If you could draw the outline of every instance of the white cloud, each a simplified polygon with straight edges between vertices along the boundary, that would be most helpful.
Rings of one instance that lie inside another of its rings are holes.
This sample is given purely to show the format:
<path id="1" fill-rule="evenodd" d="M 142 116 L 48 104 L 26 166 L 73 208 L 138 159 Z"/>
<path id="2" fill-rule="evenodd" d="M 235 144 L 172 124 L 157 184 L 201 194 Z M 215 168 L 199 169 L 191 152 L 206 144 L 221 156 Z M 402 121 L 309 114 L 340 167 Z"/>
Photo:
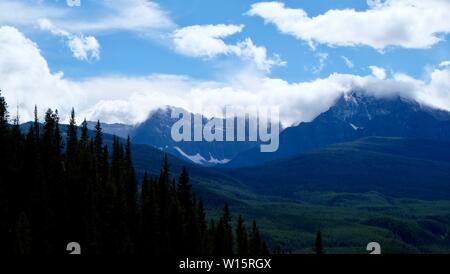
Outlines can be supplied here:
<path id="1" fill-rule="evenodd" d="M 138 33 L 145 36 L 152 37 L 161 30 L 173 29 L 175 25 L 165 11 L 161 9 L 157 3 L 147 0 L 114 0 L 96 1 L 93 5 L 95 12 L 95 17 L 84 9 L 70 8 L 66 6 L 61 7 L 57 7 L 45 1 L 11 0 L 2 0 L 0 3 L 0 25 L 9 25 L 23 28 L 27 28 L 32 30 L 37 27 L 41 29 L 49 31 L 54 35 L 61 36 L 67 40 L 67 44 L 76 59 L 83 60 L 92 60 L 99 59 L 100 53 L 100 45 L 96 38 L 92 35 L 85 35 L 86 32 L 94 33 L 98 33 L 114 31 L 126 31 Z"/>
<path id="2" fill-rule="evenodd" d="M 176 30 L 173 34 L 173 40 L 176 51 L 182 54 L 193 57 L 201 57 L 212 58 L 221 54 L 231 54 L 238 50 L 238 46 L 226 44 L 222 39 L 234 34 L 241 32 L 244 27 L 243 25 L 228 25 L 221 24 L 217 25 L 195 25 L 186 27 Z"/>
<path id="3" fill-rule="evenodd" d="M 74 57 L 80 60 L 89 60 L 94 59 L 98 60 L 100 57 L 100 45 L 96 39 L 95 37 L 91 36 L 83 37 L 85 36 L 78 36 L 80 37 L 75 37 L 70 39 L 69 42 L 69 46 L 71 50 L 73 53 Z"/>
<path id="4" fill-rule="evenodd" d="M 345 56 L 341 56 L 341 57 L 343 60 L 346 66 L 351 69 L 354 68 L 354 64 L 353 63 L 349 58 Z"/>
<path id="5" fill-rule="evenodd" d="M 450 66 L 450 61 L 444 61 L 440 63 L 439 66 L 439 67 L 443 68 L 448 67 Z"/>
<path id="6" fill-rule="evenodd" d="M 36 26 L 39 19 L 49 19 L 57 25 L 64 29 L 74 33 L 109 31 L 122 30 L 134 32 L 150 32 L 156 30 L 176 27 L 167 13 L 158 4 L 153 1 L 145 0 L 114 0 L 96 1 L 91 4 L 93 9 L 95 9 L 95 17 L 88 13 L 82 13 L 86 10 L 78 8 L 70 8 L 66 6 L 58 7 L 50 4 L 46 1 L 12 0 L 2 0 L 0 3 L 0 24 L 5 24 L 17 26 Z"/>
<path id="7" fill-rule="evenodd" d="M 372 73 L 377 79 L 384 80 L 386 78 L 386 74 L 385 69 L 375 66 L 369 66 L 370 70 L 371 68 Z"/>
<path id="8" fill-rule="evenodd" d="M 325 67 L 326 65 L 326 61 L 328 58 L 328 53 L 318 53 L 314 55 L 318 58 L 319 62 L 318 66 L 314 67 L 313 69 L 313 73 L 317 74 L 321 72 Z"/>
<path id="9" fill-rule="evenodd" d="M 58 24 L 69 30 L 76 32 L 95 32 L 102 31 L 121 30 L 145 33 L 162 29 L 169 29 L 175 27 L 175 23 L 171 19 L 167 13 L 158 4 L 153 1 L 145 0 L 108 0 L 104 1 L 97 1 L 101 6 L 100 10 L 96 14 L 96 20 L 84 20 L 80 19 L 64 20 L 59 21 Z"/>
<path id="10" fill-rule="evenodd" d="M 268 23 L 274 24 L 283 33 L 291 35 L 301 40 L 306 41 L 313 47 L 315 43 L 327 44 L 333 46 L 347 46 L 366 45 L 382 51 L 389 46 L 397 46 L 407 48 L 429 48 L 443 39 L 442 35 L 450 33 L 450 20 L 448 20 L 448 12 L 450 8 L 450 1 L 444 0 L 389 0 L 384 1 L 374 0 L 368 1 L 369 9 L 362 11 L 351 9 L 330 10 L 312 18 L 302 9 L 287 8 L 283 2 L 262 2 L 253 4 L 247 14 L 251 16 L 260 16 Z"/>
<path id="11" fill-rule="evenodd" d="M 40 19 L 39 22 L 39 27 L 44 30 L 48 31 L 57 36 L 64 37 L 67 41 L 68 46 L 72 52 L 74 57 L 80 60 L 99 60 L 100 56 L 100 45 L 96 38 L 92 36 L 75 35 L 65 30 L 56 27 L 50 20 L 46 19 Z"/>
<path id="12" fill-rule="evenodd" d="M 371 75 L 361 76 L 346 74 L 332 74 L 328 77 L 307 82 L 290 83 L 285 80 L 260 76 L 234 70 L 235 76 L 225 82 L 203 81 L 179 75 L 151 75 L 147 77 L 132 77 L 116 76 L 92 78 L 76 81 L 64 78 L 62 73 L 51 72 L 46 61 L 42 56 L 37 45 L 13 27 L 0 27 L 0 88 L 11 106 L 19 105 L 22 121 L 33 119 L 33 109 L 35 104 L 39 105 L 41 114 L 47 107 L 56 108 L 60 111 L 63 120 L 67 120 L 72 106 L 76 108 L 79 122 L 84 117 L 90 120 L 99 119 L 106 122 L 138 123 L 145 120 L 151 111 L 166 105 L 178 106 L 194 112 L 203 112 L 210 106 L 223 107 L 227 105 L 238 106 L 280 106 L 282 122 L 286 125 L 293 123 L 310 120 L 329 108 L 338 97 L 351 90 L 363 90 L 369 94 L 377 96 L 388 96 L 399 95 L 417 100 L 422 103 L 444 109 L 450 110 L 450 67 L 431 70 L 428 81 L 418 80 L 403 74 L 394 74 L 393 78 L 380 79 Z"/>
<path id="13" fill-rule="evenodd" d="M 262 46 L 256 46 L 250 38 L 246 38 L 245 40 L 237 44 L 237 50 L 235 54 L 246 60 L 252 61 L 255 65 L 257 69 L 268 72 L 270 72 L 272 67 L 277 66 L 285 66 L 286 62 L 282 60 L 280 56 L 276 54 L 271 57 L 268 57 L 266 48 Z"/>
<path id="14" fill-rule="evenodd" d="M 2 0 L 0 3 L 0 25 L 30 26 L 35 26 L 40 18 L 64 18 L 70 10 L 57 8 L 45 5 L 36 1 L 34 3 L 29 1 L 7 0 Z"/>
<path id="15" fill-rule="evenodd" d="M 81 0 L 66 0 L 67 5 L 70 7 L 80 7 L 81 5 Z"/>
<path id="16" fill-rule="evenodd" d="M 255 45 L 252 40 L 248 38 L 236 44 L 228 44 L 223 40 L 232 35 L 242 32 L 244 25 L 231 25 L 220 24 L 216 25 L 195 25 L 182 28 L 175 30 L 172 36 L 175 51 L 181 54 L 192 57 L 197 57 L 210 59 L 220 55 L 234 55 L 246 60 L 252 61 L 259 70 L 270 71 L 273 66 L 281 66 L 286 64 L 277 54 L 269 58 L 265 47 Z"/>

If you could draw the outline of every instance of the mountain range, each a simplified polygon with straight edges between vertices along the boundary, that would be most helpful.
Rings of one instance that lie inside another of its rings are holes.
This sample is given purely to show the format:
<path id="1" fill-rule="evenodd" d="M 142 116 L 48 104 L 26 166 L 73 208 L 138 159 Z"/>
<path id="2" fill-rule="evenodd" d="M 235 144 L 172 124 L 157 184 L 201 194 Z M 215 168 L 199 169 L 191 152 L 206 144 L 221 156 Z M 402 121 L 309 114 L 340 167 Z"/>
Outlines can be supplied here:
<path id="1" fill-rule="evenodd" d="M 133 126 L 121 124 L 102 124 L 102 130 L 106 133 L 118 136 L 124 138 L 130 136 L 134 144 L 146 144 L 180 157 L 197 164 L 208 166 L 223 164 L 228 162 L 242 152 L 257 146 L 260 142 L 241 141 L 243 142 L 209 142 L 203 141 L 175 142 L 171 136 L 171 129 L 173 124 L 180 119 L 170 117 L 174 107 L 165 107 L 152 112 L 147 120 L 137 125 Z M 93 130 L 97 122 L 88 122 L 88 127 Z M 204 125 L 210 120 L 204 117 L 200 117 Z M 199 117 L 199 114 L 188 113 L 194 120 L 194 116 Z M 248 125 L 248 118 L 246 123 Z"/>
<path id="2" fill-rule="evenodd" d="M 340 97 L 333 106 L 310 122 L 303 122 L 297 125 L 286 128 L 280 133 L 280 145 L 278 151 L 271 153 L 260 152 L 259 142 L 205 142 L 175 142 L 171 137 L 171 127 L 178 120 L 171 118 L 172 107 L 168 107 L 154 111 L 146 121 L 134 126 L 121 124 L 102 124 L 102 128 L 105 133 L 116 135 L 123 138 L 130 136 L 134 144 L 146 144 L 180 157 L 197 164 L 208 166 L 221 165 L 230 168 L 256 165 L 292 156 L 315 149 L 338 143 L 356 140 L 360 138 L 374 136 L 411 138 L 444 141 L 450 141 L 450 113 L 445 111 L 424 106 L 412 100 L 399 97 L 378 98 L 366 95 L 362 92 L 351 92 Z M 96 122 L 88 122 L 88 127 L 94 129 Z M 207 119 L 203 117 L 203 124 L 207 124 Z M 199 114 L 191 113 L 192 117 Z"/>
<path id="3" fill-rule="evenodd" d="M 170 137 L 170 128 L 174 121 L 170 116 L 170 108 L 162 109 L 152 113 L 148 120 L 136 126 L 102 124 L 104 131 L 124 137 L 130 135 L 133 140 L 133 158 L 139 179 L 146 170 L 153 174 L 158 174 L 164 152 L 169 153 L 172 175 L 177 176 L 183 165 L 188 167 L 195 191 L 204 199 L 208 209 L 208 214 L 216 215 L 223 201 L 227 201 L 233 209 L 246 217 L 258 219 L 262 230 L 269 242 L 295 252 L 307 252 L 318 228 L 322 230 L 330 252 L 365 252 L 364 248 L 368 241 L 376 240 L 382 243 L 384 252 L 447 252 L 450 248 L 450 113 L 418 104 L 414 101 L 400 97 L 380 98 L 371 97 L 360 92 L 351 92 L 339 98 L 333 106 L 310 122 L 304 122 L 281 131 L 279 151 L 272 153 L 261 153 L 255 143 L 219 142 L 173 142 Z M 105 134 L 107 140 L 113 136 Z"/>
<path id="4" fill-rule="evenodd" d="M 295 155 L 314 149 L 321 148 L 333 144 L 350 141 L 369 136 L 398 137 L 450 141 L 450 112 L 430 108 L 411 100 L 399 97 L 383 98 L 377 98 L 364 95 L 360 92 L 353 92 L 342 96 L 328 111 L 321 114 L 311 122 L 307 122 L 285 129 L 280 136 L 280 149 L 274 153 L 262 153 L 256 149 L 251 149 L 240 154 L 227 164 L 228 167 L 237 167 L 254 165 Z"/>

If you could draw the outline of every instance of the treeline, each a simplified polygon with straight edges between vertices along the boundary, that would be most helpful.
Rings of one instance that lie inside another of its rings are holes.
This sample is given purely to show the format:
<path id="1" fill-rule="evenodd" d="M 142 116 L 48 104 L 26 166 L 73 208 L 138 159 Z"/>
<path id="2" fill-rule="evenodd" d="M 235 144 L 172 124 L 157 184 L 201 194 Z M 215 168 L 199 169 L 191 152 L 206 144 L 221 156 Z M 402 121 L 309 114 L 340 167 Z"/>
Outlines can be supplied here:
<path id="1" fill-rule="evenodd" d="M 90 137 L 86 121 L 80 127 L 76 126 L 74 110 L 67 130 L 61 131 L 57 111 L 47 110 L 43 126 L 39 123 L 35 109 L 35 121 L 26 134 L 22 134 L 18 120 L 10 125 L 6 101 L 0 96 L 0 254 L 67 254 L 66 247 L 69 242 L 79 242 L 83 254 L 119 254 L 180 255 L 184 254 L 197 255 L 266 254 L 268 250 L 255 222 L 247 229 L 240 215 L 233 226 L 228 204 L 224 206 L 222 217 L 217 220 L 207 220 L 203 203 L 192 191 L 187 170 L 183 169 L 177 182 L 171 177 L 167 155 L 163 160 L 159 176 L 145 175 L 139 189 L 131 156 L 131 144 L 129 139 L 125 144 L 115 137 L 109 146 L 104 143 L 100 122 L 96 127 L 94 136 Z"/>

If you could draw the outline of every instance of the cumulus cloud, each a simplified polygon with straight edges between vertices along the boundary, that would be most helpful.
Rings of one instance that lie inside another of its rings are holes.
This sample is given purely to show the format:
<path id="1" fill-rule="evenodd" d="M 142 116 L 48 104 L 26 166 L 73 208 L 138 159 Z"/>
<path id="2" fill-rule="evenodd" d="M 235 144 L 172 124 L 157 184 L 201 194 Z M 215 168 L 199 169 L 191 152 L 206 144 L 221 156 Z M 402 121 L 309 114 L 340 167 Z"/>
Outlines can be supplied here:
<path id="1" fill-rule="evenodd" d="M 239 32 L 243 31 L 244 25 L 231 25 L 219 24 L 217 25 L 197 25 L 189 26 L 175 30 L 172 36 L 175 51 L 181 54 L 192 57 L 197 57 L 209 59 L 221 55 L 234 55 L 246 60 L 252 61 L 259 70 L 270 71 L 273 66 L 286 65 L 277 54 L 272 57 L 268 57 L 266 48 L 261 46 L 256 46 L 249 37 L 244 40 L 235 44 L 227 44 L 224 39 Z"/>
<path id="2" fill-rule="evenodd" d="M 13 27 L 0 27 L 0 86 L 9 104 L 13 106 L 19 105 L 22 121 L 33 119 L 33 105 L 38 104 L 41 113 L 48 107 L 59 109 L 63 120 L 67 120 L 72 106 L 76 108 L 79 119 L 86 117 L 89 121 L 98 119 L 110 123 L 119 122 L 131 124 L 144 121 L 152 110 L 169 105 L 185 108 L 190 111 L 212 115 L 220 115 L 212 110 L 208 110 L 209 106 L 223 107 L 228 105 L 244 107 L 249 106 L 276 106 L 280 108 L 282 122 L 286 125 L 310 120 L 329 108 L 339 96 L 352 90 L 361 90 L 375 96 L 390 96 L 399 95 L 417 100 L 424 104 L 450 110 L 450 68 L 436 68 L 430 72 L 429 81 L 418 80 L 403 74 L 394 74 L 392 78 L 381 79 L 372 75 L 362 76 L 347 74 L 332 74 L 327 77 L 306 82 L 289 83 L 285 80 L 238 72 L 233 80 L 221 82 L 196 80 L 186 76 L 176 75 L 152 75 L 145 77 L 134 77 L 116 76 L 91 78 L 78 81 L 66 79 L 62 73 L 50 71 L 47 63 L 40 53 L 38 46 Z"/>
<path id="3" fill-rule="evenodd" d="M 439 67 L 444 68 L 445 67 L 449 67 L 450 65 L 450 61 L 444 61 L 440 63 L 439 66 Z"/>
<path id="4" fill-rule="evenodd" d="M 59 7 L 52 5 L 45 1 L 11 0 L 2 0 L 0 3 L 0 24 L 26 28 L 33 30 L 36 27 L 50 32 L 54 35 L 62 36 L 66 41 L 75 58 L 82 60 L 94 60 L 99 59 L 100 53 L 100 45 L 97 39 L 92 35 L 83 34 L 87 32 L 98 34 L 98 33 L 114 31 L 126 31 L 138 33 L 145 36 L 152 37 L 159 31 L 175 28 L 175 25 L 168 15 L 157 3 L 147 0 L 118 0 L 96 1 L 92 4 L 95 11 L 95 16 L 93 20 L 92 14 L 85 14 L 86 10 L 63 7 Z"/>
<path id="5" fill-rule="evenodd" d="M 74 57 L 80 60 L 99 60 L 100 56 L 100 44 L 94 36 L 75 35 L 65 30 L 56 27 L 50 20 L 46 19 L 39 20 L 39 25 L 42 30 L 48 31 L 55 35 L 60 36 L 66 39 L 68 46 L 72 52 Z"/>
<path id="6" fill-rule="evenodd" d="M 63 111 L 68 111 L 61 106 L 68 102 L 72 102 L 77 103 L 79 99 L 76 93 L 76 85 L 64 80 L 62 73 L 53 73 L 49 70 L 47 62 L 42 56 L 36 44 L 27 38 L 15 28 L 11 27 L 0 27 L 0 77 L 1 87 L 10 105 L 19 105 L 22 119 L 29 120 L 31 116 L 31 108 L 33 101 L 41 106 L 52 107 L 58 106 Z"/>
<path id="7" fill-rule="evenodd" d="M 385 69 L 375 66 L 369 66 L 370 70 L 371 68 L 372 73 L 377 79 L 384 80 L 386 78 L 386 74 Z"/>
<path id="8" fill-rule="evenodd" d="M 188 56 L 197 57 L 203 57 L 212 58 L 220 54 L 230 54 L 237 50 L 238 46 L 226 44 L 222 39 L 231 35 L 241 32 L 244 27 L 243 25 L 228 25 L 221 24 L 217 25 L 195 25 L 186 27 L 176 30 L 173 34 L 173 41 L 175 46 L 175 50 L 180 53 Z"/>
<path id="9" fill-rule="evenodd" d="M 80 60 L 90 60 L 94 59 L 98 60 L 100 57 L 100 45 L 95 37 L 91 36 L 83 37 L 85 36 L 77 36 L 79 37 L 74 37 L 69 40 L 69 46 L 71 50 L 73 53 L 74 57 Z"/>
<path id="10" fill-rule="evenodd" d="M 347 46 L 366 45 L 382 51 L 389 46 L 397 46 L 407 48 L 429 48 L 443 39 L 441 35 L 450 33 L 450 20 L 448 20 L 448 12 L 450 8 L 450 1 L 444 0 L 388 0 L 384 1 L 376 0 L 370 0 L 368 10 L 359 11 L 352 9 L 333 9 L 314 17 L 310 17 L 303 9 L 287 8 L 283 2 L 262 2 L 253 4 L 247 14 L 251 16 L 258 16 L 263 18 L 265 22 L 273 24 L 283 33 L 288 34 L 307 42 L 313 47 L 317 43 L 335 46 Z"/>

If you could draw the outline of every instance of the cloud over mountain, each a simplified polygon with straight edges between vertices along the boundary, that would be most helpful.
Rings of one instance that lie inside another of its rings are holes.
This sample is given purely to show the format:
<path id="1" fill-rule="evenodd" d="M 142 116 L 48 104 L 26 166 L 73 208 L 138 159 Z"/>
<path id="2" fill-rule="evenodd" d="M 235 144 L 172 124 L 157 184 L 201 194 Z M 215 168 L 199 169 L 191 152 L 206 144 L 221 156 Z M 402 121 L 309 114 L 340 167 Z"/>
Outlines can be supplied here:
<path id="1" fill-rule="evenodd" d="M 76 108 L 79 117 L 85 117 L 90 120 L 99 119 L 105 122 L 138 123 L 144 121 L 152 110 L 168 105 L 172 105 L 184 108 L 190 111 L 218 115 L 221 107 L 228 105 L 241 106 L 280 106 L 282 120 L 286 125 L 312 119 L 322 112 L 327 110 L 342 93 L 357 89 L 376 96 L 387 96 L 400 95 L 417 100 L 422 103 L 445 109 L 450 110 L 450 68 L 446 66 L 433 68 L 428 75 L 429 80 L 419 80 L 405 74 L 396 74 L 384 80 L 370 75 L 362 76 L 334 73 L 327 77 L 305 82 L 289 82 L 281 79 L 252 74 L 246 71 L 235 71 L 223 82 L 200 80 L 181 75 L 167 75 L 155 74 L 144 77 L 106 76 L 75 80 L 65 78 L 62 72 L 52 72 L 36 44 L 15 28 L 11 27 L 0 27 L 0 86 L 11 107 L 20 106 L 21 121 L 32 119 L 34 105 L 38 104 L 41 112 L 49 107 L 59 109 L 63 120 L 67 118 L 72 106 Z"/>

